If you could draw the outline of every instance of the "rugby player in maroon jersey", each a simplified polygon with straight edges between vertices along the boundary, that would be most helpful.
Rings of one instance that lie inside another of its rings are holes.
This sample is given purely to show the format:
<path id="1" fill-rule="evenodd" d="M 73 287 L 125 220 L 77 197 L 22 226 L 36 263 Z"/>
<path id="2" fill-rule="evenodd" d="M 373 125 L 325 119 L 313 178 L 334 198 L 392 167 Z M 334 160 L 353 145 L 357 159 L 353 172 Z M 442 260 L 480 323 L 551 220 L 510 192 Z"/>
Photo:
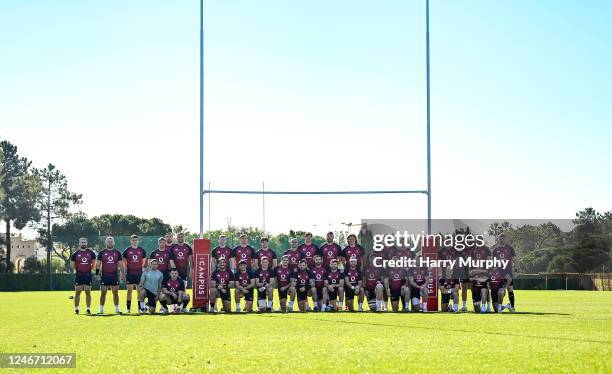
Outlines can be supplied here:
<path id="1" fill-rule="evenodd" d="M 298 303 L 298 307 L 301 312 L 307 311 L 308 299 L 308 294 L 309 290 L 312 292 L 314 301 L 316 299 L 316 295 L 315 282 L 311 272 L 310 271 L 307 266 L 307 262 L 305 259 L 301 259 L 298 264 L 298 268 L 294 270 L 291 276 L 291 281 L 292 287 L 294 287 L 296 291 Z"/>
<path id="2" fill-rule="evenodd" d="M 486 304 L 486 299 L 489 291 L 488 288 L 488 275 L 485 270 L 476 272 L 470 277 L 470 281 L 472 286 L 472 295 L 474 311 L 476 313 L 487 313 Z"/>
<path id="3" fill-rule="evenodd" d="M 218 245 L 212 251 L 211 268 L 213 272 L 217 267 L 217 263 L 220 258 L 230 259 L 232 254 L 232 249 L 227 246 L 227 237 L 224 235 L 220 235 L 218 238 Z M 227 266 L 227 261 L 226 264 Z"/>
<path id="4" fill-rule="evenodd" d="M 313 277 L 316 291 L 316 295 L 312 293 L 314 308 L 315 311 L 327 309 L 325 308 L 323 295 L 325 284 L 325 278 L 327 270 L 326 268 L 322 266 L 322 256 L 318 253 L 314 258 L 314 266 L 310 269 Z"/>
<path id="5" fill-rule="evenodd" d="M 331 260 L 334 259 L 338 260 L 341 255 L 342 251 L 341 247 L 336 243 L 334 241 L 334 232 L 328 232 L 326 236 L 326 242 L 320 247 L 319 251 L 322 256 L 323 260 L 323 266 L 327 268 L 330 264 Z"/>
<path id="6" fill-rule="evenodd" d="M 289 266 L 292 271 L 296 269 L 300 260 L 302 259 L 302 254 L 298 249 L 298 240 L 295 238 L 291 238 L 289 244 L 290 242 L 290 248 L 285 251 L 283 255 L 288 257 L 289 262 Z"/>
<path id="7" fill-rule="evenodd" d="M 187 287 L 188 279 L 191 275 L 193 250 L 190 245 L 186 244 L 184 240 L 184 233 L 177 233 L 177 243 L 173 245 L 171 249 L 172 257 L 180 278 L 185 284 L 185 288 Z"/>
<path id="8" fill-rule="evenodd" d="M 86 238 L 79 238 L 79 249 L 72 254 L 70 258 L 71 266 L 75 273 L 74 285 L 75 291 L 74 302 L 75 310 L 75 314 L 79 314 L 80 308 L 80 295 L 83 290 L 85 292 L 86 300 L 86 312 L 89 316 L 91 313 L 91 293 L 92 271 L 96 266 L 96 255 L 94 251 L 88 247 Z"/>
<path id="9" fill-rule="evenodd" d="M 376 258 L 380 258 L 382 256 L 382 252 L 378 251 L 372 251 L 368 257 L 368 261 L 364 270 L 364 274 L 365 282 L 364 291 L 367 298 L 369 309 L 376 312 L 384 310 L 385 299 L 384 277 L 383 269 L 374 265 Z"/>
<path id="10" fill-rule="evenodd" d="M 164 280 L 169 277 L 169 271 L 171 268 L 175 268 L 175 266 L 171 251 L 167 249 L 167 242 L 165 237 L 160 237 L 158 240 L 158 249 L 154 250 L 150 255 L 149 258 L 157 261 L 158 266 L 157 270 L 161 272 L 164 276 Z"/>
<path id="11" fill-rule="evenodd" d="M 101 293 L 100 297 L 99 314 L 104 314 L 104 306 L 108 289 L 110 289 L 113 295 L 113 299 L 115 307 L 115 313 L 121 314 L 119 306 L 119 296 L 118 292 L 119 288 L 119 281 L 124 277 L 123 270 L 122 254 L 114 248 L 115 243 L 114 238 L 110 236 L 106 238 L 105 243 L 106 248 L 98 253 L 96 273 L 97 277 L 101 276 L 100 287 Z"/>
<path id="12" fill-rule="evenodd" d="M 328 305 L 325 311 L 337 311 L 343 309 L 343 302 L 338 300 L 343 300 L 344 296 L 344 275 L 338 268 L 338 258 L 331 258 L 329 268 L 326 273 L 324 284 L 323 295 L 324 303 Z"/>
<path id="13" fill-rule="evenodd" d="M 255 271 L 256 281 L 256 285 L 258 292 L 258 308 L 261 313 L 265 311 L 269 312 L 273 310 L 273 281 L 275 277 L 274 268 L 270 267 L 270 263 L 269 258 L 264 256 L 259 259 L 259 268 Z"/>
<path id="14" fill-rule="evenodd" d="M 506 287 L 508 291 L 508 296 L 510 303 L 510 312 L 515 312 L 515 298 L 513 290 L 513 260 L 515 256 L 515 252 L 512 246 L 508 245 L 506 236 L 503 233 L 498 236 L 497 244 L 494 248 L 492 256 L 500 260 L 509 260 L 508 266 L 504 269 L 506 282 Z"/>
<path id="15" fill-rule="evenodd" d="M 283 255 L 281 258 L 281 263 L 275 270 L 274 284 L 278 291 L 281 311 L 283 312 L 292 311 L 293 307 L 293 301 L 290 301 L 288 308 L 287 304 L 287 298 L 288 292 L 295 300 L 295 288 L 292 287 L 291 283 L 291 279 L 292 271 L 289 266 L 289 260 L 288 256 Z"/>
<path id="16" fill-rule="evenodd" d="M 459 310 L 462 312 L 467 312 L 467 296 L 468 290 L 471 286 L 470 283 L 470 279 L 469 268 L 466 266 L 462 266 L 458 262 L 454 269 L 453 278 L 459 280 L 461 289 L 462 308 Z M 471 258 L 472 254 L 472 248 L 460 248 L 456 246 L 454 248 L 456 252 L 456 259 L 461 259 L 459 258 L 467 259 Z"/>
<path id="17" fill-rule="evenodd" d="M 260 267 L 261 258 L 265 257 L 268 259 L 270 268 L 274 268 L 278 265 L 277 262 L 277 257 L 275 252 L 269 248 L 269 239 L 266 237 L 262 237 L 260 240 L 260 248 L 255 254 L 254 262 L 255 262 L 254 268 Z"/>
<path id="18" fill-rule="evenodd" d="M 395 249 L 392 252 L 392 256 L 396 256 L 399 261 L 407 261 L 416 257 L 416 251 L 409 248 L 406 244 L 403 239 L 398 242 L 398 246 L 393 248 Z M 400 294 L 400 305 L 402 309 L 408 309 L 410 302 L 409 288 L 407 284 L 404 292 Z M 403 267 L 406 271 L 406 279 L 409 274 L 409 270 L 407 266 Z"/>
<path id="19" fill-rule="evenodd" d="M 253 259 L 255 252 L 253 248 L 248 244 L 248 238 L 246 234 L 241 234 L 239 237 L 239 246 L 234 247 L 230 260 L 230 266 L 233 270 L 237 268 L 237 263 L 241 260 L 245 260 L 247 264 L 247 269 L 252 269 L 254 264 Z"/>
<path id="20" fill-rule="evenodd" d="M 361 272 L 358 266 L 358 259 L 355 257 L 350 257 L 349 260 L 348 265 L 344 272 L 344 287 L 346 299 L 346 304 L 349 311 L 354 311 L 354 297 L 358 296 L 359 311 L 363 311 L 363 306 L 364 292 Z"/>
<path id="21" fill-rule="evenodd" d="M 292 272 L 297 269 L 299 261 L 302 259 L 302 255 L 298 248 L 298 240 L 295 238 L 290 238 L 290 248 L 284 252 L 284 256 L 287 256 L 289 262 L 288 265 Z M 289 296 L 290 296 L 288 307 L 289 311 L 293 311 L 293 307 L 296 297 L 296 292 L 291 292 Z"/>
<path id="22" fill-rule="evenodd" d="M 484 245 L 480 246 L 474 246 L 470 248 L 471 252 L 472 259 L 477 261 L 486 260 L 490 257 L 491 253 L 488 247 Z M 487 312 L 491 312 L 491 295 L 487 294 L 487 299 L 482 301 L 486 306 Z M 486 269 L 482 266 L 471 267 L 470 274 L 475 271 L 476 273 L 486 271 Z"/>
<path id="23" fill-rule="evenodd" d="M 308 268 L 311 269 L 315 266 L 314 257 L 320 253 L 318 248 L 312 241 L 313 235 L 309 232 L 304 234 L 304 243 L 298 246 L 298 250 L 301 252 L 302 258 L 306 260 Z"/>
<path id="24" fill-rule="evenodd" d="M 449 267 L 444 269 L 444 276 L 439 281 L 439 285 L 441 296 L 441 312 L 448 312 L 452 311 L 456 313 L 459 311 L 458 304 L 458 299 L 459 281 L 453 278 L 453 270 Z M 452 298 L 453 303 L 451 307 L 449 307 L 449 302 Z M 454 252 L 452 248 L 450 249 Z"/>
<path id="25" fill-rule="evenodd" d="M 489 278 L 489 289 L 493 304 L 493 311 L 501 313 L 507 307 L 503 305 L 503 301 L 505 296 L 505 282 L 506 284 L 505 274 L 504 270 L 500 268 L 495 268 L 490 271 Z"/>
<path id="26" fill-rule="evenodd" d="M 429 273 L 427 268 L 419 266 L 416 266 L 411 269 L 408 280 L 408 283 L 410 287 L 410 298 L 412 302 L 412 312 L 427 312 L 427 300 L 428 296 L 427 283 L 429 279 Z M 420 255 L 417 259 L 417 265 L 419 262 Z"/>
<path id="27" fill-rule="evenodd" d="M 403 310 L 404 304 L 400 304 L 400 299 L 401 300 L 409 300 L 409 295 L 406 295 L 407 291 L 406 283 L 407 284 L 408 273 L 406 269 L 401 267 L 389 267 L 386 272 L 386 276 L 384 278 L 384 283 L 387 294 L 390 295 L 392 308 L 393 312 L 398 312 L 400 309 L 400 305 Z M 391 259 L 397 262 L 401 258 L 397 256 L 393 256 Z"/>
<path id="28" fill-rule="evenodd" d="M 172 248 L 174 244 L 174 235 L 172 232 L 168 232 L 165 236 L 166 244 L 166 249 L 170 251 L 171 251 Z"/>
<path id="29" fill-rule="evenodd" d="M 185 293 L 185 285 L 183 280 L 179 276 L 178 269 L 172 269 L 170 272 L 170 277 L 166 280 L 162 282 L 162 287 L 159 300 L 163 308 L 162 313 L 168 313 L 168 304 L 174 305 L 174 312 L 179 313 L 186 310 L 186 308 L 190 300 L 189 294 Z"/>
<path id="30" fill-rule="evenodd" d="M 354 257 L 357 259 L 357 268 L 362 269 L 362 265 L 364 261 L 365 251 L 363 247 L 357 243 L 357 238 L 355 234 L 350 234 L 347 238 L 348 245 L 343 249 L 342 255 L 345 260 Z"/>
<path id="31" fill-rule="evenodd" d="M 211 276 L 210 293 L 210 311 L 213 313 L 217 311 L 216 306 L 216 300 L 218 296 L 221 300 L 223 310 L 227 313 L 231 312 L 231 301 L 230 288 L 233 287 L 233 280 L 234 282 L 233 272 L 227 268 L 227 261 L 224 257 L 220 257 L 217 261 L 217 267 L 213 272 Z"/>
<path id="32" fill-rule="evenodd" d="M 240 301 L 243 296 L 245 300 L 245 312 L 252 312 L 253 310 L 254 293 L 256 285 L 256 277 L 248 267 L 248 261 L 245 259 L 240 259 L 238 263 L 238 269 L 234 275 L 235 294 L 236 312 L 241 313 L 241 305 Z"/>
<path id="33" fill-rule="evenodd" d="M 137 295 L 141 295 L 137 288 L 140 282 L 140 279 L 147 260 L 145 250 L 139 246 L 139 237 L 136 235 L 131 235 L 130 240 L 130 246 L 125 249 L 122 254 L 124 266 L 126 270 L 126 312 L 131 314 L 131 303 L 133 290 L 137 290 Z M 145 308 L 144 299 L 142 300 L 138 296 L 139 308 L 141 311 Z"/>

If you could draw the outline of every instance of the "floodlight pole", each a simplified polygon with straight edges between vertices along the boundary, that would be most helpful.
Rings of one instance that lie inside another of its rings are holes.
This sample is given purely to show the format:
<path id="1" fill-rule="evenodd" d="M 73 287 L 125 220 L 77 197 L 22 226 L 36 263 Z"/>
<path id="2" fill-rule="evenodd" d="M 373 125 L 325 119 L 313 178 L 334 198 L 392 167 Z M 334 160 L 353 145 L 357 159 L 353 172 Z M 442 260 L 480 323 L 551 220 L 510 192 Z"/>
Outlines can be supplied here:
<path id="1" fill-rule="evenodd" d="M 426 92 L 426 104 L 427 108 L 426 111 L 427 133 L 427 202 L 428 210 L 427 217 L 428 225 L 427 223 L 428 230 L 428 234 L 431 234 L 431 156 L 430 133 L 430 53 L 429 30 L 429 0 L 426 0 Z"/>
<path id="2" fill-rule="evenodd" d="M 204 38 L 203 18 L 204 14 L 203 7 L 203 0 L 200 0 L 200 104 L 200 171 L 200 179 L 199 196 L 200 206 L 199 235 L 201 239 L 204 237 L 204 195 L 202 192 L 204 189 L 204 116 L 204 88 L 203 84 L 204 72 L 203 60 Z"/>

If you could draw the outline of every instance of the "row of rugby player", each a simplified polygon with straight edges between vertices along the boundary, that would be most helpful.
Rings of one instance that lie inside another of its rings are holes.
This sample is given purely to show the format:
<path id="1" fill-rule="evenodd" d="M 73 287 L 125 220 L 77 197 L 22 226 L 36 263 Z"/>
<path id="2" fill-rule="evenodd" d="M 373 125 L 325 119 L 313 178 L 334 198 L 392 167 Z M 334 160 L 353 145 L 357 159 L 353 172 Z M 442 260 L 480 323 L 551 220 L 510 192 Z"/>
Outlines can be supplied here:
<path id="1" fill-rule="evenodd" d="M 372 266 L 372 257 L 367 261 L 362 273 L 362 264 L 365 254 L 355 235 L 347 236 L 348 246 L 342 249 L 334 241 L 334 234 L 330 232 L 321 248 L 312 243 L 312 234 L 308 233 L 304 236 L 304 243 L 298 246 L 297 239 L 292 239 L 290 248 L 285 252 L 278 265 L 275 252 L 269 249 L 266 237 L 261 239 L 261 248 L 256 252 L 249 246 L 246 234 L 239 237 L 240 244 L 233 249 L 227 248 L 227 237 L 219 236 L 219 245 L 212 250 L 211 311 L 216 311 L 216 299 L 221 298 L 224 311 L 230 311 L 230 288 L 235 287 L 236 310 L 240 312 L 240 299 L 245 298 L 245 310 L 253 311 L 254 290 L 258 290 L 258 310 L 271 312 L 273 289 L 278 289 L 282 311 L 291 311 L 297 298 L 299 310 L 311 310 L 306 297 L 313 297 L 314 310 L 334 311 L 343 309 L 344 299 L 348 310 L 353 310 L 354 295 L 358 297 L 359 310 L 363 310 L 363 299 L 367 296 L 370 309 L 376 311 L 386 310 L 387 299 L 390 295 L 393 310 L 408 310 L 411 303 L 413 311 L 425 311 L 427 271 L 420 268 L 408 269 L 392 268 L 385 270 Z M 81 237 L 80 248 L 72 255 L 72 265 L 75 271 L 75 312 L 79 313 L 80 292 L 84 291 L 86 295 L 87 313 L 90 313 L 91 272 L 94 267 L 101 283 L 100 313 L 103 313 L 107 290 L 112 290 L 116 313 L 120 313 L 118 291 L 119 279 L 125 279 L 127 286 L 126 308 L 130 314 L 132 290 L 137 290 L 140 312 L 154 312 L 158 300 L 162 305 L 161 312 L 168 312 L 167 303 L 175 304 L 174 311 L 185 311 L 190 296 L 184 291 L 190 274 L 192 250 L 185 242 L 182 234 L 177 235 L 177 243 L 173 243 L 173 234 L 168 234 L 159 240 L 159 248 L 150 254 L 148 267 L 146 253 L 138 244 L 138 236 L 132 235 L 130 246 L 121 253 L 115 249 L 113 237 L 106 238 L 106 248 L 97 254 L 87 247 L 87 240 Z M 489 273 L 478 270 L 456 269 L 445 273 L 440 281 L 442 296 L 442 310 L 467 311 L 467 289 L 472 287 L 475 312 L 489 310 L 493 302 L 495 311 L 503 311 L 502 301 L 507 288 L 510 301 L 508 308 L 514 310 L 511 266 L 507 272 L 496 269 Z M 506 258 L 512 258 L 514 252 L 502 235 L 494 251 L 503 251 Z M 457 252 L 451 248 L 442 248 L 439 256 L 444 259 L 467 255 L 468 251 Z M 404 248 L 392 248 L 389 257 L 414 257 L 414 252 Z M 487 248 L 485 253 L 473 253 L 478 258 L 491 256 Z M 461 288 L 463 307 L 458 309 L 458 293 Z M 484 296 L 488 302 L 481 302 Z M 450 298 L 454 303 L 448 306 Z"/>

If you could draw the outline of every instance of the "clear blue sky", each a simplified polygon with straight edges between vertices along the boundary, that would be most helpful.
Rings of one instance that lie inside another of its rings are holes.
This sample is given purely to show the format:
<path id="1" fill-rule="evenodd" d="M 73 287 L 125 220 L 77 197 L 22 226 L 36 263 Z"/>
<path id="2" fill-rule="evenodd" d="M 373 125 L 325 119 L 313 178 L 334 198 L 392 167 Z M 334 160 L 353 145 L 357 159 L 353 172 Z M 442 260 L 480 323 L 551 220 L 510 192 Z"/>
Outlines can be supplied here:
<path id="1" fill-rule="evenodd" d="M 264 180 L 268 189 L 425 188 L 424 1 L 206 1 L 206 175 L 215 187 L 259 188 Z M 612 1 L 445 1 L 431 0 L 433 208 L 435 218 L 571 218 L 576 210 L 591 205 L 600 210 L 612 210 L 612 24 Z M 85 195 L 84 211 L 92 215 L 110 211 L 156 216 L 197 229 L 198 142 L 198 1 L 25 1 L 0 2 L 0 137 L 13 141 L 38 167 L 52 161 L 69 176 L 71 188 Z M 424 217 L 425 197 L 271 197 L 267 202 L 267 229 L 275 231 L 294 228 L 338 227 L 341 222 L 370 218 Z M 223 226 L 229 216 L 235 224 L 261 225 L 260 198 L 214 196 L 212 203 L 212 227 Z"/>

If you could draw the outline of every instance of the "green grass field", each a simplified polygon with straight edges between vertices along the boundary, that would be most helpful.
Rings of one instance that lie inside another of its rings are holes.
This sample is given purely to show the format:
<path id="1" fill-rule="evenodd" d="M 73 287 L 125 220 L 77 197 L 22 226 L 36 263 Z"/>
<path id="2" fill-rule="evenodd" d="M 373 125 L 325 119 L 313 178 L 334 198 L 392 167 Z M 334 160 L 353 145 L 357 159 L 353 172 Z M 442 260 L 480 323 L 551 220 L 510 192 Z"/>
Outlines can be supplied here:
<path id="1" fill-rule="evenodd" d="M 498 315 L 429 313 L 425 314 L 385 313 L 316 313 L 216 315 L 94 316 L 74 315 L 69 292 L 34 292 L 0 293 L 0 320 L 3 324 L 0 334 L 0 352 L 77 352 L 77 371 L 107 373 L 130 372 L 170 372 L 191 373 L 204 371 L 263 372 L 323 371 L 365 373 L 396 372 L 400 373 L 469 372 L 473 373 L 490 372 L 612 372 L 612 292 L 549 291 L 516 291 L 517 313 Z M 74 369 L 36 369 L 37 371 L 74 372 Z M 98 292 L 94 292 L 93 310 L 97 311 Z M 107 310 L 113 310 L 111 302 L 107 301 Z"/>

